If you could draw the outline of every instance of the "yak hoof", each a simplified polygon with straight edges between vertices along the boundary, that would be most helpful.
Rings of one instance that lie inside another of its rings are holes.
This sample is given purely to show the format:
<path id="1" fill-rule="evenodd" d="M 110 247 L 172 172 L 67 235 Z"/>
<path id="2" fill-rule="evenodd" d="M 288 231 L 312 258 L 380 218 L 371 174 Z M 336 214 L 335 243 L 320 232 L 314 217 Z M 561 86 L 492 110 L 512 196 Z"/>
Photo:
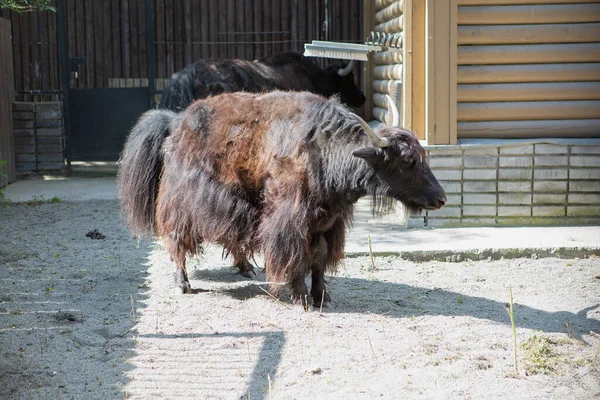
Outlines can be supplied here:
<path id="1" fill-rule="evenodd" d="M 184 294 L 191 293 L 191 287 L 189 281 L 181 275 L 176 273 L 175 278 L 175 293 L 178 294 Z"/>
<path id="2" fill-rule="evenodd" d="M 307 312 L 309 309 L 309 299 L 307 294 L 303 295 L 293 294 L 291 297 L 292 303 L 295 305 L 301 305 Z"/>
<path id="3" fill-rule="evenodd" d="M 182 294 L 187 294 L 191 293 L 191 287 L 189 283 L 190 282 L 183 282 L 185 283 L 175 286 L 175 294 L 179 295 Z"/>
<path id="4" fill-rule="evenodd" d="M 257 275 L 254 267 L 251 263 L 246 260 L 244 260 L 237 263 L 236 266 L 239 270 L 239 273 L 243 276 L 247 278 L 254 279 Z"/>

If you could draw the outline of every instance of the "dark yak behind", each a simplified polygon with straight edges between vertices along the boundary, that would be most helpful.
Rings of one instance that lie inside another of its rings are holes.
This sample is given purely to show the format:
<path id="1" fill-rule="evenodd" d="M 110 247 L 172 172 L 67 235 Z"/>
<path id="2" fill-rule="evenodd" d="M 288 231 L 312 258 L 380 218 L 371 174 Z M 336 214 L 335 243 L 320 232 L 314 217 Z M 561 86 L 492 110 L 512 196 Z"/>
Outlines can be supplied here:
<path id="1" fill-rule="evenodd" d="M 171 76 L 164 90 L 160 101 L 159 108 L 179 111 L 184 109 L 195 100 L 223 93 L 243 91 L 257 93 L 276 90 L 308 91 L 328 97 L 335 95 L 339 96 L 342 102 L 352 107 L 361 106 L 365 101 L 365 97 L 354 81 L 354 75 L 345 63 L 339 62 L 329 65 L 324 71 L 310 59 L 298 53 L 290 52 L 276 55 L 256 61 L 233 59 L 198 61 Z"/>
<path id="2" fill-rule="evenodd" d="M 138 235 L 152 232 L 163 241 L 177 267 L 175 284 L 183 292 L 190 291 L 185 265 L 186 255 L 200 253 L 204 242 L 221 244 L 232 256 L 242 273 L 252 266 L 247 261 L 256 251 L 264 254 L 266 277 L 270 282 L 291 282 L 294 301 L 307 300 L 306 272 L 312 274 L 311 295 L 315 305 L 330 302 L 325 289 L 324 272 L 334 271 L 344 255 L 345 230 L 351 221 L 355 202 L 364 195 L 401 200 L 410 210 L 437 209 L 445 203 L 445 194 L 424 160 L 424 151 L 414 134 L 399 128 L 381 127 L 375 133 L 335 98 L 329 99 L 305 92 L 272 92 L 261 95 L 245 93 L 225 94 L 198 101 L 179 114 L 164 110 L 149 111 L 140 119 L 127 140 L 120 165 L 118 184 L 121 204 L 129 226 Z"/>

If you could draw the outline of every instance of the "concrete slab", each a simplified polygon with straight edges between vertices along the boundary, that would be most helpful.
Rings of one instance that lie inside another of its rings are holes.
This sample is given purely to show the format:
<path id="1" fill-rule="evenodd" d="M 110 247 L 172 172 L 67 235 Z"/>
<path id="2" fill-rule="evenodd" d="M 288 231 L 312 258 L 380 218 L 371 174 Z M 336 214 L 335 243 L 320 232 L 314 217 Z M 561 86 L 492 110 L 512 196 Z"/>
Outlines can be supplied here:
<path id="1" fill-rule="evenodd" d="M 377 255 L 399 255 L 404 258 L 424 261 L 433 259 L 458 261 L 469 259 L 560 256 L 569 257 L 581 257 L 593 254 L 600 255 L 600 226 L 511 227 L 446 228 L 434 229 L 406 229 L 402 227 L 400 214 L 392 214 L 381 217 L 372 217 L 369 199 L 361 199 L 356 207 L 353 227 L 347 234 L 346 251 L 349 256 L 364 255 L 369 254 L 369 236 L 371 240 L 371 251 Z M 55 196 L 64 201 L 115 200 L 116 196 L 116 182 L 114 176 L 95 178 L 73 177 L 50 177 L 17 181 L 5 188 L 6 199 L 12 202 L 25 202 L 30 200 L 51 199 Z"/>
<path id="2" fill-rule="evenodd" d="M 116 184 L 115 177 L 88 178 L 74 177 L 50 176 L 38 179 L 28 179 L 17 181 L 7 186 L 4 190 L 5 198 L 11 202 L 24 202 L 43 199 L 48 200 L 56 196 L 62 201 L 112 200 L 116 199 Z"/>

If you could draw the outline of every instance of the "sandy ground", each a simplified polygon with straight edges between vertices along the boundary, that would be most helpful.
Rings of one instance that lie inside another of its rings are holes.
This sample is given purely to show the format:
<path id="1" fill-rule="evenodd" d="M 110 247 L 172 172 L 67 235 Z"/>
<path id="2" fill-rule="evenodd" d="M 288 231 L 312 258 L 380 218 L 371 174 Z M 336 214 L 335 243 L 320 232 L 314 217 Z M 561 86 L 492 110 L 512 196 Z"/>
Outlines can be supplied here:
<path id="1" fill-rule="evenodd" d="M 432 261 L 415 264 L 395 257 L 375 257 L 375 269 L 367 257 L 348 258 L 336 276 L 328 278 L 334 308 L 305 310 L 288 302 L 289 292 L 285 287 L 277 300 L 270 296 L 262 274 L 253 282 L 236 274 L 217 248 L 209 248 L 205 256 L 190 261 L 193 295 L 175 295 L 172 289 L 173 267 L 159 243 L 133 240 L 120 220 L 115 200 L 71 203 L 15 204 L 0 209 L 0 399 L 222 398 L 227 399 L 346 399 L 401 398 L 434 399 L 446 398 L 579 399 L 600 398 L 600 259 L 527 259 L 450 263 Z M 512 327 L 505 307 L 509 299 L 509 284 L 513 290 L 517 343 L 518 373 L 514 369 Z M 105 239 L 85 236 L 96 228 Z"/>

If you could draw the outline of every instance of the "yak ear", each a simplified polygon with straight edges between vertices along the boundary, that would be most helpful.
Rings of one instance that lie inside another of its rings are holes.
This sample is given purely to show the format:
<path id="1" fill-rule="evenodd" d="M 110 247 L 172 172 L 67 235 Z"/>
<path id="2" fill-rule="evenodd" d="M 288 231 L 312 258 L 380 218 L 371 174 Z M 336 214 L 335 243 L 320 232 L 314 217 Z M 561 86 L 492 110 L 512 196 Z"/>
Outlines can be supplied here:
<path id="1" fill-rule="evenodd" d="M 355 156 L 364 159 L 368 161 L 372 161 L 378 158 L 380 154 L 380 150 L 378 149 L 373 147 L 367 146 L 368 147 L 363 147 L 356 150 L 351 153 Z"/>

